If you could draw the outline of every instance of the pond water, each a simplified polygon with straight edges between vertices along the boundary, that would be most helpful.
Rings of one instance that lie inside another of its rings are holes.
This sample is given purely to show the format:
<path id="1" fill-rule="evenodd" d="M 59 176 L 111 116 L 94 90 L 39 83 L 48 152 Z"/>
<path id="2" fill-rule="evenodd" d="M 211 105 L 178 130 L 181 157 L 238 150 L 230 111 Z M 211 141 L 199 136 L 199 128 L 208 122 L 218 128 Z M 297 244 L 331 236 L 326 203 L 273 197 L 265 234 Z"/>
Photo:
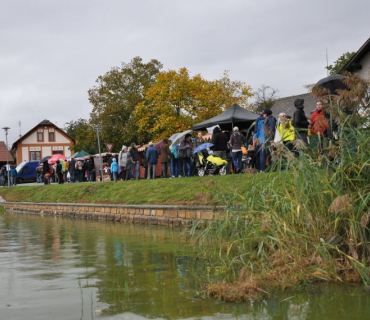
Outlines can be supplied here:
<path id="1" fill-rule="evenodd" d="M 164 227 L 123 224 L 110 222 L 92 221 L 10 214 L 0 215 L 0 319 L 135 319 L 321 319 L 370 319 L 370 295 L 360 286 L 350 286 L 324 285 L 309 287 L 303 291 L 280 294 L 265 300 L 245 303 L 225 303 L 205 296 L 201 286 L 207 274 L 204 264 L 194 257 L 192 246 L 186 241 L 182 230 Z"/>

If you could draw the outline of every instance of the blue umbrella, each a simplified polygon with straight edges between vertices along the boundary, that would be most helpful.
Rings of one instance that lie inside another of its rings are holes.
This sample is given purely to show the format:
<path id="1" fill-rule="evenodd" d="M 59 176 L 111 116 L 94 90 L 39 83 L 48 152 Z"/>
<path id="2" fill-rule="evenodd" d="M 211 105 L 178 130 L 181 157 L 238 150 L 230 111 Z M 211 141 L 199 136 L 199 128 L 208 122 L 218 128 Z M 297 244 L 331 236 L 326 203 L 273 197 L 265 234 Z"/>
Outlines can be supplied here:
<path id="1" fill-rule="evenodd" d="M 204 143 L 200 145 L 193 150 L 193 154 L 197 153 L 202 150 L 212 147 L 215 144 L 209 143 Z"/>

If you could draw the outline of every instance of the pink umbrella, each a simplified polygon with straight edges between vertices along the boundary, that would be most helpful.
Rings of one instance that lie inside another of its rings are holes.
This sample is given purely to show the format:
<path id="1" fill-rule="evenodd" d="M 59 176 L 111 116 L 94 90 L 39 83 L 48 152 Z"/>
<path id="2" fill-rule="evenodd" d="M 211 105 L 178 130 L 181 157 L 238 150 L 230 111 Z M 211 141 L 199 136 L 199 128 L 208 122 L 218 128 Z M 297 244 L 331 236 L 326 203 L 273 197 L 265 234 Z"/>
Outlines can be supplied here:
<path id="1" fill-rule="evenodd" d="M 48 163 L 51 164 L 55 164 L 57 160 L 63 160 L 63 161 L 67 158 L 64 155 L 60 154 L 54 154 L 54 156 L 53 154 L 49 160 L 48 158 Z"/>

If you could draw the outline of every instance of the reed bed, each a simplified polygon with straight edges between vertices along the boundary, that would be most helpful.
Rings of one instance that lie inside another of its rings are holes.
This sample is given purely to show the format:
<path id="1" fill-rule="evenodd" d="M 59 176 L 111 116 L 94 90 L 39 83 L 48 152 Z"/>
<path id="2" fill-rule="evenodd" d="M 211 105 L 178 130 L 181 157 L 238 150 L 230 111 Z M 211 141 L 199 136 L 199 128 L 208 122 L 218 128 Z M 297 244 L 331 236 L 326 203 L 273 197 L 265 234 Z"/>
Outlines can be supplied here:
<path id="1" fill-rule="evenodd" d="M 370 202 L 370 129 L 341 130 L 339 142 L 330 145 L 318 155 L 311 150 L 301 150 L 299 157 L 293 157 L 285 148 L 276 148 L 274 173 L 262 173 L 257 176 L 265 174 L 266 178 L 253 181 L 250 188 L 241 193 L 235 192 L 232 196 L 219 194 L 217 200 L 227 205 L 227 214 L 224 220 L 218 220 L 205 225 L 197 224 L 192 227 L 190 234 L 198 244 L 199 255 L 207 261 L 214 274 L 207 286 L 209 294 L 228 301 L 248 299 L 277 290 L 317 281 L 363 282 L 370 286 L 370 248 L 369 244 Z"/>

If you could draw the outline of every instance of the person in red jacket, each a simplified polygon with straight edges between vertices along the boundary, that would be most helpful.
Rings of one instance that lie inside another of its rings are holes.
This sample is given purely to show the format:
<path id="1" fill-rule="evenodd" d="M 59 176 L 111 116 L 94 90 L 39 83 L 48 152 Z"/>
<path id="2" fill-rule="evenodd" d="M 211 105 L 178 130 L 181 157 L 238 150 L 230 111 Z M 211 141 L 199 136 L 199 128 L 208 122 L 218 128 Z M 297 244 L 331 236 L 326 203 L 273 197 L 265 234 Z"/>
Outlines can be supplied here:
<path id="1" fill-rule="evenodd" d="M 324 145 L 325 135 L 328 128 L 328 121 L 326 117 L 325 118 L 325 113 L 323 109 L 323 103 L 320 99 L 316 104 L 316 110 L 312 113 L 310 121 L 310 133 L 311 131 L 310 143 L 312 147 L 313 150 L 317 150 L 317 148 L 320 153 Z"/>

